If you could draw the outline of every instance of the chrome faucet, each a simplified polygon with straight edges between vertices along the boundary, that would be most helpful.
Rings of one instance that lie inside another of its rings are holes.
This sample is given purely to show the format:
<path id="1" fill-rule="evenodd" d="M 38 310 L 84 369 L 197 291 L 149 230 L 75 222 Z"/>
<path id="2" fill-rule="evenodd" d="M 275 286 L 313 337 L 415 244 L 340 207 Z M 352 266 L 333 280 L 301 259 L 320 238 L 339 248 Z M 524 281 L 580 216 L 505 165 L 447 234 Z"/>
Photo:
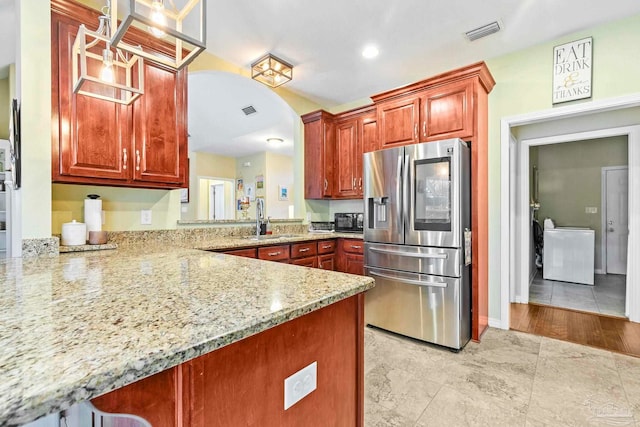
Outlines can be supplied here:
<path id="1" fill-rule="evenodd" d="M 260 236 L 262 234 L 261 232 L 262 224 L 264 220 L 264 199 L 262 198 L 256 198 L 256 236 Z"/>

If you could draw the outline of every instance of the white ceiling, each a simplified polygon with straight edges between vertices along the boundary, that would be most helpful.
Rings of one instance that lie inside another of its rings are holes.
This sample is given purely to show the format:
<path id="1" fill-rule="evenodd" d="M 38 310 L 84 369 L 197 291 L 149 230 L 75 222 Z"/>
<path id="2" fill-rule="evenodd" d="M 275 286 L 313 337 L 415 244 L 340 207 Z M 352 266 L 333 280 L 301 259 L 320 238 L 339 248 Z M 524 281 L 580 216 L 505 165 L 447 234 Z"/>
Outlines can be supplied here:
<path id="1" fill-rule="evenodd" d="M 486 0 L 480 1 L 458 0 L 325 0 L 321 2 L 289 0 L 208 0 L 207 50 L 233 63 L 248 69 L 251 63 L 269 51 L 294 65 L 294 79 L 285 86 L 329 107 L 357 100 L 461 66 L 521 49 L 608 21 L 640 13 L 640 0 L 585 1 L 581 0 Z M 475 42 L 467 42 L 463 33 L 495 20 L 502 20 L 504 30 Z M 362 48 L 369 43 L 378 44 L 380 54 L 375 60 L 365 60 L 361 55 Z"/>
<path id="2" fill-rule="evenodd" d="M 295 113 L 282 98 L 262 84 L 237 74 L 215 71 L 189 73 L 188 92 L 188 109 L 189 151 L 203 151 L 231 157 L 239 157 L 264 151 L 268 151 L 293 156 L 293 138 Z M 257 112 L 248 116 L 241 110 L 248 106 L 253 106 Z M 283 139 L 283 143 L 267 143 L 267 138 L 275 137 Z"/>

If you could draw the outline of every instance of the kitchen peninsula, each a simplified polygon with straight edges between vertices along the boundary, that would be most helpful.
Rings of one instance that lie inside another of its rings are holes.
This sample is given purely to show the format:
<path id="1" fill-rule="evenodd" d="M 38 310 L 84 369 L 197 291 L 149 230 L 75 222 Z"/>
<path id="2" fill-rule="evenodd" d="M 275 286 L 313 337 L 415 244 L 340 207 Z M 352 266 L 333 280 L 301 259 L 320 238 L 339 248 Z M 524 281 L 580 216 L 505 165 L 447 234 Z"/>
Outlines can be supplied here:
<path id="1" fill-rule="evenodd" d="M 50 413 L 59 412 L 77 402 L 92 399 L 98 409 L 144 416 L 153 426 L 202 425 L 304 425 L 320 416 L 334 424 L 362 425 L 363 403 L 363 293 L 374 285 L 371 278 L 203 251 L 180 246 L 144 244 L 99 252 L 76 253 L 30 259 L 11 259 L 0 264 L 5 278 L 0 286 L 0 317 L 2 325 L 0 365 L 0 426 L 20 425 Z M 317 362 L 317 389 L 288 410 L 283 409 L 284 379 L 313 362 Z M 238 247 L 239 238 L 229 238 L 230 247 Z"/>

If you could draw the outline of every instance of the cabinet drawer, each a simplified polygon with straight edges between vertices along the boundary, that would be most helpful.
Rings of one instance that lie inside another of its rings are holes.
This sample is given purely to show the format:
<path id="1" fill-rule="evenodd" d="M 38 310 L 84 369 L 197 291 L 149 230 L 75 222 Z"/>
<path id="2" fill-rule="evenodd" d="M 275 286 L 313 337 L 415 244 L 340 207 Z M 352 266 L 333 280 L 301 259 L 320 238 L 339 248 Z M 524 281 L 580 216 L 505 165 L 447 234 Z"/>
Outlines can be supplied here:
<path id="1" fill-rule="evenodd" d="M 309 257 L 301 258 L 293 260 L 290 261 L 290 265 L 291 264 L 308 267 L 313 268 L 317 268 L 318 266 L 318 258 L 315 256 L 311 256 Z"/>
<path id="2" fill-rule="evenodd" d="M 324 241 L 319 241 L 317 244 L 318 250 L 318 255 L 332 253 L 335 251 L 336 244 L 336 241 L 334 240 L 328 240 Z"/>
<path id="3" fill-rule="evenodd" d="M 306 243 L 291 244 L 291 258 L 294 259 L 305 257 L 309 257 L 317 255 L 317 246 L 316 242 L 304 242 Z"/>
<path id="4" fill-rule="evenodd" d="M 362 240 L 352 239 L 342 239 L 340 243 L 341 245 L 341 250 L 348 253 L 363 254 L 364 252 L 364 244 Z"/>
<path id="5" fill-rule="evenodd" d="M 279 260 L 289 260 L 289 245 L 283 245 L 281 246 L 274 246 L 264 247 L 258 248 L 258 258 L 264 260 L 278 261 Z"/>
<path id="6" fill-rule="evenodd" d="M 253 258 L 257 258 L 256 252 L 256 248 L 247 248 L 243 249 L 239 249 L 226 251 L 224 253 L 226 254 L 244 257 Z"/>

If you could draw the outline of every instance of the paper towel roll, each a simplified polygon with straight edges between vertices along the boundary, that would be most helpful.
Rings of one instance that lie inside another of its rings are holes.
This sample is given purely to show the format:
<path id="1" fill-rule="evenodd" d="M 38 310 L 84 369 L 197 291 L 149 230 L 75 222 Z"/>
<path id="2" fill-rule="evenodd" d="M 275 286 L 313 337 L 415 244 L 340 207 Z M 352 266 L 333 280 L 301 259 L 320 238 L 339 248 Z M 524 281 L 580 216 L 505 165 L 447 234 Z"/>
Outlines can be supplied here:
<path id="1" fill-rule="evenodd" d="M 87 230 L 87 234 L 86 238 L 89 239 L 88 233 L 91 231 L 101 231 L 102 221 L 102 200 L 95 198 L 89 198 L 84 200 L 84 221 L 86 225 Z M 87 197 L 94 196 L 91 195 Z"/>

